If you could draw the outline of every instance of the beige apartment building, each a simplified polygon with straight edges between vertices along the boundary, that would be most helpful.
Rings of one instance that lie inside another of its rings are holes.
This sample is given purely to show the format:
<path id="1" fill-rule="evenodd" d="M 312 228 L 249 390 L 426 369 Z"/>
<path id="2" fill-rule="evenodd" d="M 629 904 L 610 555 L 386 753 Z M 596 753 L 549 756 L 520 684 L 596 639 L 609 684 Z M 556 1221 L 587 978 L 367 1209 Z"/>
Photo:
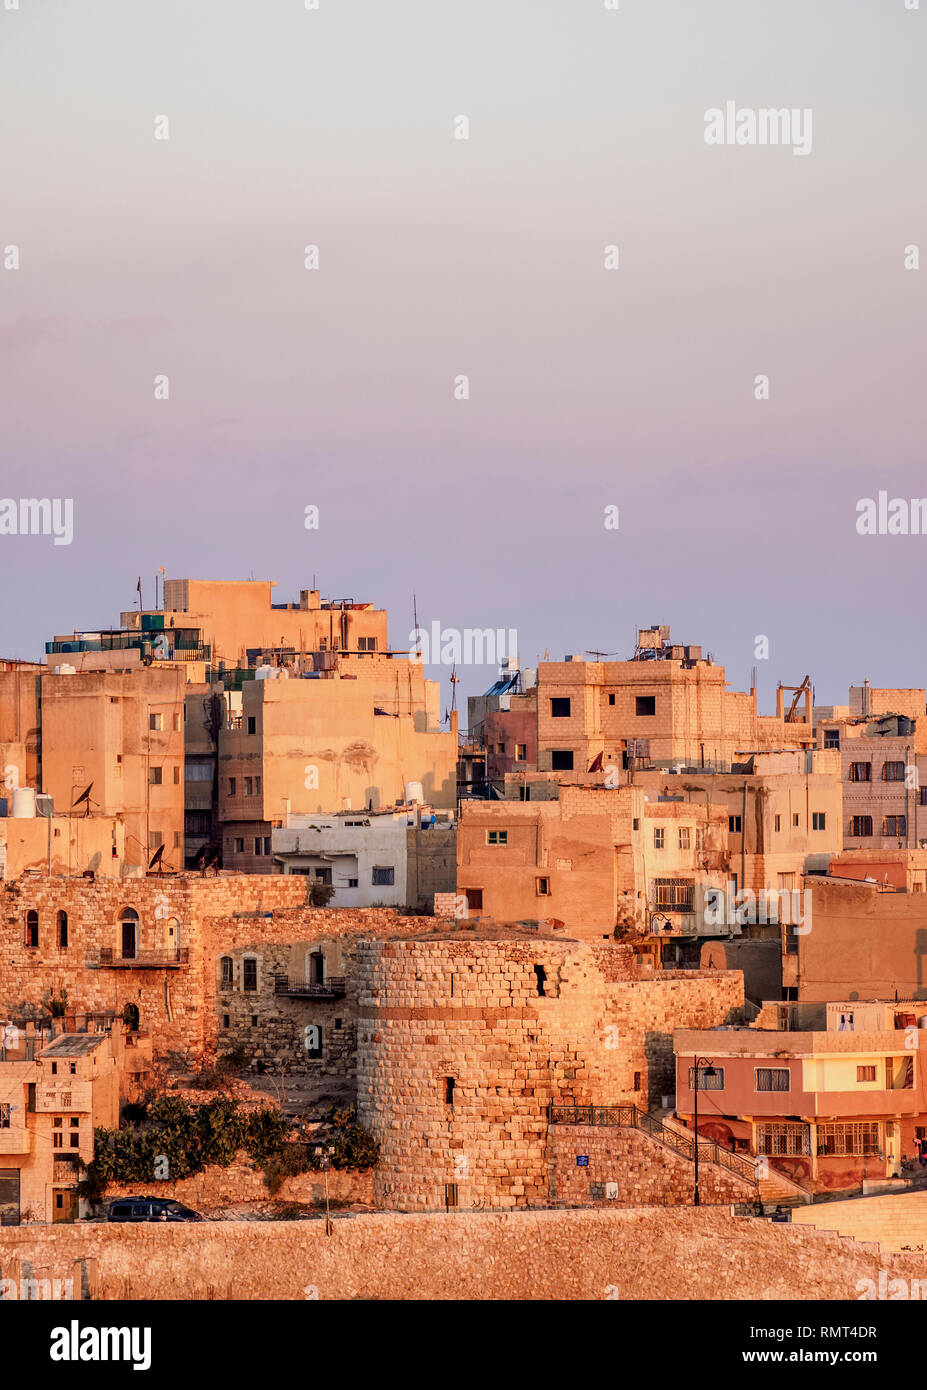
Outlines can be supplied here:
<path id="1" fill-rule="evenodd" d="M 338 653 L 323 669 L 290 676 L 286 668 L 267 668 L 241 685 L 240 714 L 232 714 L 219 735 L 219 815 L 222 827 L 224 865 L 250 871 L 271 871 L 272 832 L 291 812 L 328 814 L 343 810 L 375 810 L 419 800 L 442 810 L 456 805 L 457 716 L 448 732 L 441 729 L 439 684 L 425 679 L 422 664 L 371 653 L 369 657 Z"/>
<path id="2" fill-rule="evenodd" d="M 703 933 L 707 889 L 723 889 L 727 850 L 727 818 L 724 810 L 698 801 L 650 800 L 641 787 L 562 786 L 557 800 L 530 802 L 463 802 L 458 828 L 458 893 L 466 898 L 469 914 L 504 921 L 546 920 L 564 928 L 567 934 L 590 942 L 619 935 L 635 939 L 642 949 L 658 956 L 664 954 L 655 942 Z"/>
<path id="3" fill-rule="evenodd" d="M 927 693 L 922 689 L 888 689 L 865 686 L 851 687 L 849 705 L 815 708 L 818 745 L 840 754 L 843 789 L 844 815 L 844 844 L 847 850 L 882 851 L 892 849 L 915 849 L 927 846 Z"/>
<path id="4" fill-rule="evenodd" d="M 273 603 L 274 580 L 226 580 L 165 579 L 163 608 L 147 613 L 132 611 L 121 613 L 125 628 L 141 627 L 147 617 L 163 617 L 166 627 L 176 625 L 200 630 L 202 645 L 209 650 L 212 668 L 254 666 L 256 654 L 268 651 L 291 656 L 323 650 L 362 653 L 387 651 L 387 614 L 371 604 L 350 599 L 321 601 L 320 590 L 301 590 L 298 603 Z"/>
<path id="5" fill-rule="evenodd" d="M 63 1032 L 54 1038 L 37 1034 L 31 1023 L 24 1029 L 3 1029 L 7 1044 L 0 1048 L 0 1224 L 74 1221 L 82 1214 L 76 1190 L 82 1169 L 93 1157 L 95 1127 L 118 1127 L 121 1100 L 134 1094 L 135 1083 L 150 1061 L 150 1040 L 128 1033 L 117 1020 L 105 1031 Z"/>
<path id="6" fill-rule="evenodd" d="M 701 648 L 677 646 L 669 641 L 669 628 L 640 629 L 635 659 L 617 662 L 587 661 L 577 654 L 559 662 L 541 662 L 537 670 L 538 769 L 551 772 L 592 771 L 599 764 L 627 767 L 629 757 L 641 763 L 666 761 L 696 768 L 728 767 L 741 750 L 814 747 L 810 685 L 803 683 L 804 705 L 800 712 L 796 699 L 786 710 L 784 687 L 777 692 L 777 714 L 767 718 L 758 714 L 756 692 L 728 691 L 724 668 L 701 656 Z"/>

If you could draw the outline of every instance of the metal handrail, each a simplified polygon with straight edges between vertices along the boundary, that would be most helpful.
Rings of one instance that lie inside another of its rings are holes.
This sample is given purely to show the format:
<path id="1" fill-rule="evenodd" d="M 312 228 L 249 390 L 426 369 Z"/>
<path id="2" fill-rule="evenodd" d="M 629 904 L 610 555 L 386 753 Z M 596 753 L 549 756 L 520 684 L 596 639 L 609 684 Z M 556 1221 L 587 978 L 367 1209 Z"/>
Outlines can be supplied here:
<path id="1" fill-rule="evenodd" d="M 551 1104 L 548 1109 L 549 1124 L 581 1124 L 618 1126 L 636 1128 L 689 1161 L 695 1161 L 695 1135 L 683 1134 L 666 1126 L 659 1120 L 632 1104 L 622 1104 L 611 1106 L 560 1106 Z M 751 1158 L 723 1149 L 716 1141 L 698 1138 L 699 1161 L 714 1163 L 756 1184 L 756 1165 Z"/>

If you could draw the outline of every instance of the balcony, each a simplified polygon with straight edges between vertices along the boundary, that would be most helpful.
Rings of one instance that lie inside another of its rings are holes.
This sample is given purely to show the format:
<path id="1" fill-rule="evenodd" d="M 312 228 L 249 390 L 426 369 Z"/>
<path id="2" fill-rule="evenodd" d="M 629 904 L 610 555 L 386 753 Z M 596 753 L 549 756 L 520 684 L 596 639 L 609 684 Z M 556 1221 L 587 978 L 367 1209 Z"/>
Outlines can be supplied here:
<path id="1" fill-rule="evenodd" d="M 176 969 L 188 967 L 189 961 L 189 948 L 178 948 L 171 950 L 140 952 L 133 956 L 125 956 L 110 948 L 102 948 L 99 953 L 98 968 L 129 969 Z"/>
<path id="2" fill-rule="evenodd" d="M 11 1126 L 6 1128 L 0 1127 L 0 1155 L 23 1155 L 32 1152 L 33 1131 L 24 1127 Z"/>
<path id="3" fill-rule="evenodd" d="M 346 977 L 329 977 L 322 983 L 296 979 L 278 974 L 275 978 L 275 995 L 293 997 L 332 1000 L 343 998 L 346 992 Z"/>

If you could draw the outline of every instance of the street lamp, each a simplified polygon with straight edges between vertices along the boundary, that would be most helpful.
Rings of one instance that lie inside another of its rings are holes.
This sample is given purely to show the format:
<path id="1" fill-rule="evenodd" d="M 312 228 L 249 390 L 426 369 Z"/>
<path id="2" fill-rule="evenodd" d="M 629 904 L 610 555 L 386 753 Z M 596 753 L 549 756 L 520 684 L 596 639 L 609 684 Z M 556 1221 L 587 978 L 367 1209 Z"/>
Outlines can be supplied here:
<path id="1" fill-rule="evenodd" d="M 706 1078 L 714 1077 L 717 1073 L 709 1059 L 695 1057 L 693 1080 L 695 1146 L 694 1159 L 694 1206 L 700 1206 L 699 1179 L 699 1166 L 698 1147 L 699 1143 L 698 1124 L 698 1097 L 699 1073 L 702 1068 Z"/>

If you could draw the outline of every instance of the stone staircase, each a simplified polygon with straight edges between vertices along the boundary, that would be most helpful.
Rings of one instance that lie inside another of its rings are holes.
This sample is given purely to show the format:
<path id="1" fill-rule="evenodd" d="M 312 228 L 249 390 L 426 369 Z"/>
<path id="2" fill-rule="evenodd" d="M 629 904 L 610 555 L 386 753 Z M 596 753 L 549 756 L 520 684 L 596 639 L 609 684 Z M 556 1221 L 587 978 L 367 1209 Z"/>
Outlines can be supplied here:
<path id="1" fill-rule="evenodd" d="M 768 1164 L 767 1169 L 768 1176 L 756 1178 L 759 1199 L 763 1205 L 764 1211 L 773 1210 L 777 1207 L 791 1209 L 812 1203 L 812 1194 L 800 1185 L 777 1171 Z M 669 1116 L 661 1110 L 651 1112 L 661 1123 L 664 1128 L 678 1134 L 691 1138 L 691 1131 L 673 1116 Z M 741 1155 L 744 1162 L 753 1164 L 755 1168 L 760 1167 L 756 1159 Z M 700 1162 L 702 1157 L 702 1149 L 700 1144 Z"/>

